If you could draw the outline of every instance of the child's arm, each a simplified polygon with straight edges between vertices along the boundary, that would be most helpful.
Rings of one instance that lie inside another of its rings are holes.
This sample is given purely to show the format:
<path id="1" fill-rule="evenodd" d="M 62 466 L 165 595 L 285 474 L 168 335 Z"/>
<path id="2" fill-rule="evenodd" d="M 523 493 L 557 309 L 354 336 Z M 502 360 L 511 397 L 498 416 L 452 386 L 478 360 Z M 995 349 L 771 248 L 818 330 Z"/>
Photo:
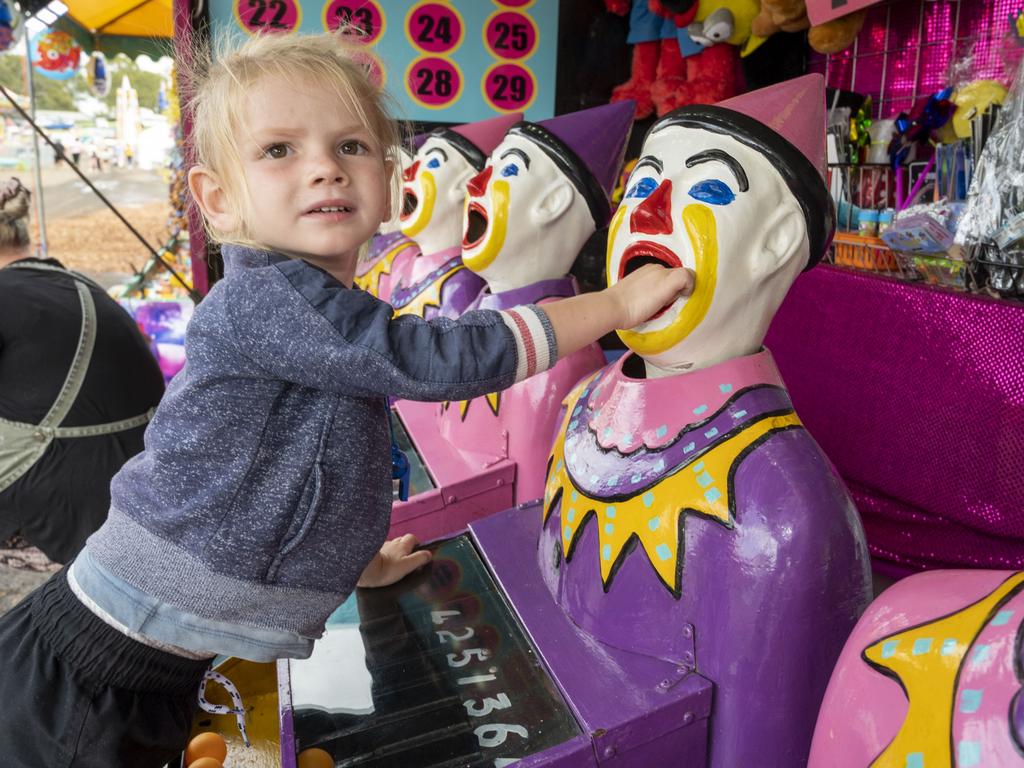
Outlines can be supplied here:
<path id="1" fill-rule="evenodd" d="M 324 272 L 297 259 L 260 269 L 249 269 L 211 292 L 197 323 L 195 316 L 189 328 L 190 344 L 204 343 L 203 336 L 228 331 L 245 359 L 235 362 L 239 374 L 264 376 L 352 396 L 388 396 L 417 400 L 463 400 L 498 391 L 552 366 L 555 362 L 613 329 L 634 327 L 692 288 L 692 272 L 647 264 L 603 292 L 500 311 L 471 311 L 456 320 L 441 318 L 428 321 L 412 316 L 395 317 L 391 307 L 361 291 L 348 289 Z M 219 303 L 223 302 L 228 323 L 217 322 Z"/>
<path id="2" fill-rule="evenodd" d="M 413 571 L 431 562 L 432 554 L 426 550 L 415 550 L 419 542 L 413 534 L 406 534 L 386 542 L 364 570 L 357 583 L 357 587 L 382 587 L 395 583 Z"/>
<path id="3" fill-rule="evenodd" d="M 614 285 L 600 292 L 589 293 L 546 303 L 541 306 L 551 323 L 556 340 L 559 359 L 569 355 L 615 329 L 629 329 L 647 320 L 680 295 L 689 295 L 693 289 L 694 272 L 686 268 L 671 269 L 649 264 L 631 273 Z"/>

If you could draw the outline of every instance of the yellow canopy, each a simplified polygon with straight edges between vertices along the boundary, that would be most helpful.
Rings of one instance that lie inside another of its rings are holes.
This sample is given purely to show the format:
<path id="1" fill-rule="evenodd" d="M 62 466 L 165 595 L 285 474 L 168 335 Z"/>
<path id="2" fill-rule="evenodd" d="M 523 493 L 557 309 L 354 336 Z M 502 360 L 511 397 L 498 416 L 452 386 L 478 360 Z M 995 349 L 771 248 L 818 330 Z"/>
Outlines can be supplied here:
<path id="1" fill-rule="evenodd" d="M 100 50 L 109 55 L 115 55 L 122 52 L 133 57 L 144 53 L 154 58 L 172 53 L 173 26 L 173 0 L 62 0 L 69 7 L 67 12 L 55 25 L 69 32 L 89 51 Z"/>

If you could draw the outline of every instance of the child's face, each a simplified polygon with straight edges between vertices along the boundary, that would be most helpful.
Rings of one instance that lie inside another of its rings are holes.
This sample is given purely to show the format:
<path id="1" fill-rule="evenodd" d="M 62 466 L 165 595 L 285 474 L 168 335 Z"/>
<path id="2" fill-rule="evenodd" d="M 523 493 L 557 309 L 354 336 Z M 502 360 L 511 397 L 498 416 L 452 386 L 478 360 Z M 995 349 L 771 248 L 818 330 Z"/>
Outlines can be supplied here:
<path id="1" fill-rule="evenodd" d="M 250 201 L 250 231 L 254 240 L 285 254 L 303 259 L 328 271 L 343 282 L 350 285 L 359 248 L 375 232 L 387 214 L 387 187 L 384 158 L 380 147 L 360 120 L 331 91 L 303 85 L 271 76 L 253 85 L 238 138 Z"/>

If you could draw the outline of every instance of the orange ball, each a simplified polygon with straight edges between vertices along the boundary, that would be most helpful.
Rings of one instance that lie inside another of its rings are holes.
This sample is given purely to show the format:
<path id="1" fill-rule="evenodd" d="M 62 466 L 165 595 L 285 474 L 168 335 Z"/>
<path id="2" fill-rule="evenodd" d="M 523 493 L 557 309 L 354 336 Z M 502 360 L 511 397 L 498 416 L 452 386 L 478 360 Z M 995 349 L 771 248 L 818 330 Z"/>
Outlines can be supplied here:
<path id="1" fill-rule="evenodd" d="M 298 768 L 334 768 L 335 764 L 333 757 L 327 751 L 317 748 L 310 748 L 302 751 L 298 755 L 297 762 Z"/>
<path id="2" fill-rule="evenodd" d="M 197 760 L 188 764 L 188 768 L 223 768 L 222 762 L 212 757 L 202 757 Z"/>
<path id="3" fill-rule="evenodd" d="M 188 768 L 192 768 L 193 763 L 202 758 L 211 758 L 219 763 L 223 762 L 227 754 L 227 746 L 224 739 L 220 734 L 212 732 L 206 732 L 196 735 L 189 743 L 185 752 L 185 762 Z"/>

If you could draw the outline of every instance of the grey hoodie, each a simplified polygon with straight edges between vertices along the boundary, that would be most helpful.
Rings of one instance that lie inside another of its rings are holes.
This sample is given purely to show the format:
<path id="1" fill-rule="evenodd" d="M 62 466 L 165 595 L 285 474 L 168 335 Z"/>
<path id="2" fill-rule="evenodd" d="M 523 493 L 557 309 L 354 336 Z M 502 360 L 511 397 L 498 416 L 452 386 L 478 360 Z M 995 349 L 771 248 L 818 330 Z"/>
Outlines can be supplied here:
<path id="1" fill-rule="evenodd" d="M 272 636 L 320 637 L 327 617 L 351 592 L 362 571 L 383 542 L 388 528 L 392 493 L 387 397 L 424 400 L 467 399 L 499 390 L 553 365 L 557 357 L 553 332 L 545 313 L 533 305 L 505 311 L 473 311 L 456 320 L 394 317 L 390 306 L 359 290 L 348 289 L 325 272 L 301 260 L 226 245 L 226 275 L 197 308 L 186 336 L 187 364 L 170 385 L 145 435 L 145 450 L 126 464 L 112 481 L 110 518 L 89 540 L 83 560 L 93 572 L 78 582 L 92 601 L 118 623 L 155 640 L 188 649 L 240 655 L 237 641 L 219 639 L 225 626 L 269 630 Z"/>

